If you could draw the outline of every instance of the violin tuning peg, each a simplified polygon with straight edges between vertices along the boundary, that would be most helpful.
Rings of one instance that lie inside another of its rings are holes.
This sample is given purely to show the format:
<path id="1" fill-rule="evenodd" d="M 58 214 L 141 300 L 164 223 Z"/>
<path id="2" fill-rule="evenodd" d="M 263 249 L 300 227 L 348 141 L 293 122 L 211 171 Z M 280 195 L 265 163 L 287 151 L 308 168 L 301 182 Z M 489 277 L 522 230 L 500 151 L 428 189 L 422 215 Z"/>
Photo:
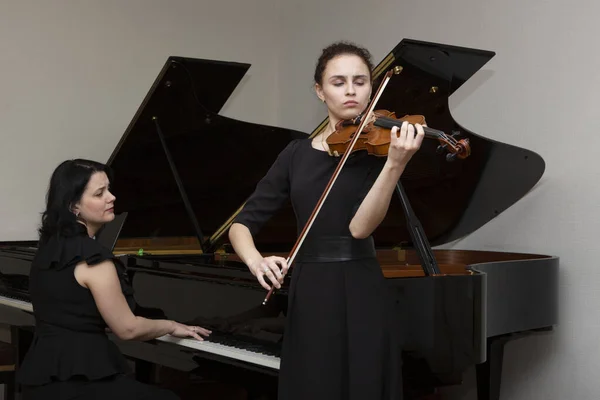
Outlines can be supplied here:
<path id="1" fill-rule="evenodd" d="M 452 137 L 460 136 L 461 132 L 457 130 L 453 130 L 451 136 Z"/>
<path id="2" fill-rule="evenodd" d="M 449 153 L 447 154 L 446 155 L 446 160 L 447 162 L 451 162 L 455 161 L 456 157 L 457 157 L 456 153 Z"/>
<path id="3" fill-rule="evenodd" d="M 438 145 L 436 149 L 436 153 L 439 154 L 441 154 L 445 152 L 447 147 L 447 145 Z"/>

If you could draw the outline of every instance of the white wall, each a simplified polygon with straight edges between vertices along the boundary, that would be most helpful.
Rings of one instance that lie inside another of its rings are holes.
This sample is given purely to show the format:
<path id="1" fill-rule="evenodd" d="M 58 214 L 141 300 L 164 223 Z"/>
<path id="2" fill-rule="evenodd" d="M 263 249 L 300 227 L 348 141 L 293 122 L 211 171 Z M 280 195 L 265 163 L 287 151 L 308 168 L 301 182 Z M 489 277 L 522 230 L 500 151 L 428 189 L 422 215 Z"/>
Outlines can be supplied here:
<path id="1" fill-rule="evenodd" d="M 281 57 L 280 84 L 283 122 L 294 128 L 311 131 L 324 116 L 322 106 L 311 93 L 310 85 L 315 62 L 322 47 L 338 39 L 353 40 L 369 48 L 377 63 L 404 37 L 496 51 L 498 55 L 455 94 L 450 103 L 455 119 L 466 128 L 487 137 L 536 151 L 546 160 L 547 168 L 541 183 L 525 198 L 486 226 L 463 240 L 453 244 L 455 248 L 543 253 L 561 256 L 561 324 L 554 334 L 512 342 L 506 347 L 502 400 L 561 400 L 569 398 L 583 400 L 600 398 L 600 382 L 597 377 L 600 364 L 599 336 L 600 274 L 596 244 L 600 226 L 599 131 L 600 53 L 598 49 L 600 4 L 590 1 L 569 2 L 558 0 L 459 0 L 455 1 L 415 0 L 377 0 L 366 3 L 355 0 L 335 1 L 305 0 L 285 6 L 283 22 L 285 43 Z M 446 391 L 450 399 L 475 399 L 472 370 L 462 388 Z"/>
<path id="2" fill-rule="evenodd" d="M 276 123 L 278 106 L 276 84 L 278 55 L 277 17 L 279 13 L 277 0 L 244 1 L 138 0 L 66 1 L 0 0 L 0 54 L 2 61 L 0 68 L 0 240 L 37 240 L 36 231 L 50 173 L 64 159 L 80 157 L 106 161 L 114 148 L 169 55 L 194 57 L 251 63 L 252 67 L 224 109 L 223 115 L 252 122 L 271 124 Z"/>

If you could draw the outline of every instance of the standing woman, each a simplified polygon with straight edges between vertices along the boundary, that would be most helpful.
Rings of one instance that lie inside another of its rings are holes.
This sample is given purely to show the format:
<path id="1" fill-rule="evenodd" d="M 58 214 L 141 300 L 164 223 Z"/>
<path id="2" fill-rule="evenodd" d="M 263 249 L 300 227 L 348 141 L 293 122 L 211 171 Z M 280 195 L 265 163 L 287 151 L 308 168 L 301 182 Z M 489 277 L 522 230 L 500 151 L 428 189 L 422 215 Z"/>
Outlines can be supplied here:
<path id="1" fill-rule="evenodd" d="M 117 347 L 107 336 L 106 327 L 122 340 L 149 340 L 168 334 L 180 337 L 192 337 L 203 340 L 198 334 L 208 335 L 209 331 L 167 320 L 152 320 L 134 316 L 133 290 L 128 280 L 124 266 L 113 256 L 112 252 L 96 242 L 95 235 L 104 224 L 113 220 L 115 196 L 110 192 L 109 170 L 105 165 L 89 160 L 68 160 L 58 166 L 51 177 L 47 198 L 47 205 L 42 217 L 38 250 L 31 266 L 29 287 L 36 323 L 34 340 L 18 373 L 18 382 L 24 386 L 24 400 L 101 399 L 122 400 L 177 400 L 177 396 L 171 392 L 138 382 L 126 375 L 128 369 L 125 359 Z"/>
<path id="2" fill-rule="evenodd" d="M 385 217 L 396 184 L 412 156 L 420 147 L 424 134 L 422 126 L 404 124 L 392 129 L 388 158 L 380 158 L 358 153 L 349 158 L 322 208 L 296 258 L 289 295 L 279 382 L 279 400 L 362 400 L 397 399 L 402 397 L 400 357 L 393 340 L 397 332 L 392 332 L 385 280 L 376 256 L 372 234 Z M 369 103 L 372 90 L 372 67 L 369 51 L 342 41 L 324 49 L 317 63 L 314 76 L 316 93 L 328 109 L 329 125 L 312 140 L 302 139 L 292 141 L 280 154 L 234 221 L 228 234 L 236 252 L 266 290 L 271 283 L 278 289 L 288 268 L 284 257 L 264 256 L 256 249 L 253 238 L 273 214 L 290 198 L 297 218 L 297 232 L 302 230 L 336 168 L 338 160 L 328 154 L 327 137 L 333 132 L 338 121 L 353 118 L 365 111 Z"/>

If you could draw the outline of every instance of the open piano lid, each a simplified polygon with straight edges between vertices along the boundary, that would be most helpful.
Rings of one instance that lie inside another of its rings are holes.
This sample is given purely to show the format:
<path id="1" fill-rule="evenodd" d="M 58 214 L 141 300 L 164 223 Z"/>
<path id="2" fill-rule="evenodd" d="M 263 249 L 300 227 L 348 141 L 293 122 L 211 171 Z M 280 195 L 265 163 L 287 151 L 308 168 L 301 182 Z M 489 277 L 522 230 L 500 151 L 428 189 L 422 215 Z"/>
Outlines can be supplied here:
<path id="1" fill-rule="evenodd" d="M 293 139 L 308 136 L 296 131 L 240 121 L 220 116 L 219 111 L 249 68 L 248 64 L 170 57 L 143 102 L 109 161 L 115 172 L 112 187 L 117 197 L 116 212 L 129 212 L 128 220 L 121 233 L 121 238 L 197 237 L 193 219 L 197 220 L 204 251 L 212 252 L 227 239 L 226 231 L 233 218 L 282 149 Z M 448 105 L 448 97 L 494 56 L 493 52 L 404 39 L 390 53 L 374 70 L 376 79 L 395 66 L 402 66 L 402 72 L 392 77 L 376 108 L 394 111 L 399 118 L 407 114 L 425 114 L 429 126 L 449 134 L 458 131 L 470 140 L 472 155 L 466 159 L 447 162 L 444 155 L 436 152 L 438 142 L 426 139 L 418 153 L 413 157 L 401 179 L 412 206 L 432 245 L 440 245 L 472 233 L 523 197 L 541 179 L 545 166 L 543 159 L 534 152 L 488 139 L 466 130 L 453 120 Z M 296 240 L 297 229 L 293 212 L 289 203 L 255 237 L 258 248 L 264 251 L 289 251 Z M 387 217 L 374 234 L 377 247 L 410 246 L 410 238 L 399 199 L 394 195 Z M 158 121 L 192 211 L 189 216 L 162 147 L 153 118 Z M 327 124 L 326 118 L 310 136 L 318 134 Z"/>
<path id="2" fill-rule="evenodd" d="M 258 181 L 275 160 L 279 152 L 294 138 L 307 137 L 306 133 L 235 120 L 218 114 L 249 68 L 250 64 L 178 57 L 169 57 L 108 161 L 115 174 L 111 187 L 117 198 L 115 205 L 115 213 L 129 212 L 119 239 L 132 238 L 199 237 L 204 252 L 214 250 L 211 239 L 228 218 L 241 206 Z M 158 134 L 156 123 L 159 125 L 182 187 L 191 208 L 187 209 Z"/>

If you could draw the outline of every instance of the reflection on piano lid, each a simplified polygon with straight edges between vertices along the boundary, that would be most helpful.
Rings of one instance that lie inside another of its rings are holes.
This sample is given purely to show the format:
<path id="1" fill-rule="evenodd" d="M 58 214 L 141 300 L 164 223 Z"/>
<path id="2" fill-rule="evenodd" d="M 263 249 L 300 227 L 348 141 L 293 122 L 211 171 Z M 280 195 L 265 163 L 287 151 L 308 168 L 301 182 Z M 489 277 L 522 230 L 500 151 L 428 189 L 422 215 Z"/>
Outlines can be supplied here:
<path id="1" fill-rule="evenodd" d="M 168 244 L 170 238 L 187 249 L 201 250 L 194 236 L 201 238 L 203 252 L 213 252 L 227 241 L 226 231 L 235 215 L 281 151 L 291 139 L 308 136 L 297 131 L 243 122 L 221 116 L 217 113 L 248 69 L 249 65 L 170 56 L 109 160 L 116 173 L 112 186 L 117 196 L 116 211 L 130 213 L 120 239 L 159 239 Z M 472 233 L 520 199 L 536 184 L 544 172 L 545 164 L 539 155 L 531 151 L 484 138 L 460 126 L 451 116 L 448 97 L 494 56 L 494 52 L 403 39 L 374 70 L 376 80 L 392 67 L 400 66 L 403 72 L 393 76 L 376 108 L 395 111 L 398 117 L 408 114 L 424 114 L 428 125 L 449 134 L 457 132 L 471 141 L 472 155 L 466 159 L 447 162 L 444 155 L 436 152 L 438 142 L 431 140 L 424 141 L 422 148 L 412 159 L 401 179 L 409 200 L 432 246 L 444 244 Z M 264 251 L 288 251 L 296 238 L 296 224 L 293 211 L 289 202 L 264 228 L 256 238 L 257 246 Z M 388 215 L 374 235 L 377 247 L 412 246 L 400 201 L 394 196 Z M 326 118 L 310 136 L 318 134 L 327 124 Z M 156 121 L 164 137 L 164 148 L 158 134 Z M 174 170 L 169 164 L 165 149 L 172 158 Z M 120 248 L 131 242 L 121 240 Z M 179 189 L 174 173 L 180 179 Z M 184 205 L 189 200 L 189 213 Z"/>

